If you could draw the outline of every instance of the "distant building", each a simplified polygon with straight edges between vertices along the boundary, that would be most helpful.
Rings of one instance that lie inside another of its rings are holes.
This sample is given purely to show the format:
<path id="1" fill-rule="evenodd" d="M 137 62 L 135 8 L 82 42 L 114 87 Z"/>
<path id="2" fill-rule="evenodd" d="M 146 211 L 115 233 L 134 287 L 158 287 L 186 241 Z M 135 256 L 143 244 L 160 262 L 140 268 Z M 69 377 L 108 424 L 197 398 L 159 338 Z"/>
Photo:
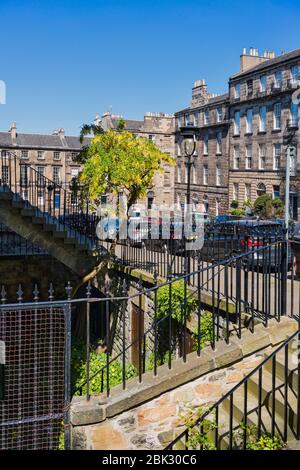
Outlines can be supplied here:
<path id="1" fill-rule="evenodd" d="M 47 134 L 34 134 L 18 133 L 16 123 L 13 122 L 8 132 L 0 132 L 0 148 L 1 162 L 0 175 L 2 183 L 10 179 L 15 177 L 9 173 L 14 170 L 13 166 L 9 164 L 9 160 L 13 154 L 21 161 L 36 169 L 39 173 L 54 182 L 63 186 L 68 185 L 73 177 L 77 176 L 81 166 L 73 160 L 82 148 L 78 137 L 74 136 L 67 136 L 62 128 L 56 131 L 51 135 Z M 16 174 L 17 178 L 21 176 Z"/>
<path id="2" fill-rule="evenodd" d="M 187 187 L 188 169 L 186 159 L 181 150 L 181 127 L 193 126 L 197 128 L 197 137 L 194 163 L 191 169 L 191 203 L 196 211 L 204 212 L 214 215 L 225 213 L 228 209 L 228 132 L 229 128 L 228 111 L 228 95 L 215 96 L 208 93 L 207 86 L 203 79 L 195 82 L 192 92 L 192 101 L 189 107 L 175 113 L 176 123 L 176 148 L 177 170 L 175 178 L 175 200 L 181 207 L 185 206 L 187 199 Z"/>
<path id="3" fill-rule="evenodd" d="M 300 49 L 275 57 L 274 52 L 266 52 L 260 57 L 257 50 L 252 48 L 249 53 L 244 49 L 241 59 L 240 72 L 230 77 L 229 84 L 229 104 L 231 124 L 229 138 L 230 146 L 229 201 L 238 200 L 241 207 L 245 199 L 255 200 L 259 195 L 267 193 L 274 197 L 284 197 L 285 169 L 285 146 L 283 140 L 283 133 L 294 125 L 299 125 L 299 105 L 292 102 L 292 95 L 296 89 L 300 89 Z M 295 135 L 294 144 L 297 150 L 297 155 L 292 164 L 291 190 L 290 195 L 292 217 L 298 219 L 300 212 L 299 131 Z"/>
<path id="4" fill-rule="evenodd" d="M 180 127 L 190 125 L 198 127 L 195 164 L 192 173 L 191 199 L 212 216 L 229 211 L 232 200 L 237 200 L 241 208 L 246 200 L 254 201 L 260 194 L 269 193 L 273 198 L 284 197 L 285 163 L 285 146 L 283 140 L 284 132 L 295 125 L 299 125 L 299 105 L 292 102 L 292 94 L 299 88 L 300 70 L 300 49 L 275 57 L 274 52 L 266 52 L 260 56 L 257 49 L 251 48 L 248 53 L 245 48 L 240 58 L 240 71 L 230 77 L 228 94 L 217 96 L 209 94 L 204 80 L 195 82 L 192 94 L 192 102 L 190 106 L 175 113 L 176 119 L 176 148 L 177 170 L 175 180 L 175 198 L 183 207 L 186 200 L 187 183 L 185 158 L 180 153 Z M 300 202 L 299 131 L 296 131 L 293 143 L 297 150 L 297 156 L 292 163 L 290 200 L 292 217 L 296 219 L 300 216 Z"/>

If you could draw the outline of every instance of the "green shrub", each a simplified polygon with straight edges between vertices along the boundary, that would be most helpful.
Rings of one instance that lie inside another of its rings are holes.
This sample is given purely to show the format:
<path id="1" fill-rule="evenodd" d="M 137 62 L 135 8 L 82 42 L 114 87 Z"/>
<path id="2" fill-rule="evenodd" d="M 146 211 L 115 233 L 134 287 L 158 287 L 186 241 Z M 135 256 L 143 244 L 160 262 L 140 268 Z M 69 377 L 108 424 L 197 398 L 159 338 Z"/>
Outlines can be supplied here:
<path id="1" fill-rule="evenodd" d="M 245 426 L 242 422 L 239 430 L 235 432 L 234 437 L 235 446 L 238 448 L 242 448 L 244 436 L 244 431 L 246 430 L 247 443 L 246 450 L 282 450 L 284 447 L 284 443 L 280 437 L 275 435 L 274 437 L 269 433 L 263 432 L 259 438 L 258 435 L 258 427 L 255 425 L 249 425 Z"/>
<path id="2" fill-rule="evenodd" d="M 213 339 L 213 321 L 212 316 L 211 314 L 207 312 L 208 313 L 204 313 L 201 315 L 200 328 L 200 347 L 201 349 L 211 343 Z M 197 350 L 198 346 L 198 325 L 195 325 L 192 332 L 194 336 L 194 341 L 193 350 Z"/>
<path id="3" fill-rule="evenodd" d="M 86 381 L 86 347 L 84 343 L 79 341 L 74 341 L 72 347 L 72 363 L 71 367 L 72 387 L 73 393 L 77 395 L 81 394 L 79 388 L 82 387 L 82 394 L 86 393 L 86 385 L 84 385 Z M 106 383 L 107 371 L 105 368 L 103 374 L 98 372 L 106 365 L 106 354 L 102 352 L 98 353 L 97 351 L 91 350 L 90 353 L 90 394 L 101 393 L 102 378 L 103 380 L 103 390 L 106 390 L 107 386 Z M 110 364 L 109 372 L 110 388 L 121 383 L 122 383 L 122 364 L 119 360 L 115 360 Z M 130 363 L 127 362 L 125 369 L 125 375 L 126 379 L 129 379 L 137 374 L 135 367 Z"/>
<path id="4" fill-rule="evenodd" d="M 232 200 L 230 207 L 233 209 L 237 209 L 239 205 L 239 204 L 237 200 Z"/>
<path id="5" fill-rule="evenodd" d="M 230 212 L 232 216 L 238 217 L 242 217 L 246 214 L 245 213 L 244 209 L 240 208 L 235 208 L 237 209 L 232 209 Z"/>
<path id="6" fill-rule="evenodd" d="M 171 304 L 172 314 L 172 318 L 179 323 L 183 322 L 182 307 L 185 299 L 186 301 L 186 320 L 189 320 L 192 312 L 196 309 L 197 303 L 196 299 L 190 296 L 190 292 L 187 290 L 186 300 L 185 298 L 185 290 L 184 281 L 180 280 L 172 283 L 171 296 L 171 302 L 169 302 L 169 285 L 165 285 L 157 289 L 157 318 L 160 319 L 168 317 L 170 304 Z"/>
<path id="7" fill-rule="evenodd" d="M 273 216 L 273 212 L 272 197 L 268 194 L 264 194 L 260 196 L 259 196 L 254 203 L 254 213 L 259 216 L 263 218 L 270 218 Z"/>
<path id="8" fill-rule="evenodd" d="M 208 408 L 202 407 L 195 409 L 192 405 L 188 405 L 180 412 L 179 416 L 183 424 L 188 430 L 188 438 L 187 445 L 188 449 L 193 450 L 216 450 L 215 443 L 211 437 L 214 431 L 217 427 L 215 423 L 211 419 L 207 418 L 203 419 L 200 424 L 195 424 L 198 419 L 206 413 L 207 409 Z"/>

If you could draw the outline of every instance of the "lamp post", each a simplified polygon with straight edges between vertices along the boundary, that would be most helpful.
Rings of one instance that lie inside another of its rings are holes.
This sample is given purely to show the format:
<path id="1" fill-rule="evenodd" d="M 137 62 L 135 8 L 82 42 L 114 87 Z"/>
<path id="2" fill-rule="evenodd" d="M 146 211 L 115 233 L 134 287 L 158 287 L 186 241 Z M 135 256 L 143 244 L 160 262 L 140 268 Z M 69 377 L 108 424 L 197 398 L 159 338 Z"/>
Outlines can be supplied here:
<path id="1" fill-rule="evenodd" d="M 288 241 L 288 236 L 290 213 L 290 177 L 294 175 L 294 169 L 291 165 L 291 158 L 295 158 L 296 154 L 295 153 L 295 135 L 298 130 L 298 123 L 293 120 L 287 121 L 287 125 L 283 135 L 283 142 L 286 147 L 286 154 L 285 177 L 285 222 L 286 238 Z"/>
<path id="2" fill-rule="evenodd" d="M 187 208 L 188 212 L 190 210 L 191 194 L 191 168 L 194 163 L 194 159 L 197 155 L 194 155 L 196 147 L 196 136 L 197 128 L 194 126 L 186 126 L 180 128 L 181 144 L 181 154 L 185 157 L 186 161 L 187 173 L 187 193 L 186 198 Z M 190 256 L 186 252 L 186 248 L 185 246 L 186 259 L 187 263 L 186 265 L 187 273 L 190 273 Z M 184 232 L 184 239 L 185 245 L 187 240 Z M 184 212 L 183 214 L 183 231 L 184 229 Z"/>

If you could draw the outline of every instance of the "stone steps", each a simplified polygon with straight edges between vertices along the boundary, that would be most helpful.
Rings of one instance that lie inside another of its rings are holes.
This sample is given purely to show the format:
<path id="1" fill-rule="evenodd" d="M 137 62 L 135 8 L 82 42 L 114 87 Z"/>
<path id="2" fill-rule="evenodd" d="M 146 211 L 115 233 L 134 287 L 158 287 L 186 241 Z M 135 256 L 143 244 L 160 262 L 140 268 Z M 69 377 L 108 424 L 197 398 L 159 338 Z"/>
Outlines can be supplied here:
<path id="1" fill-rule="evenodd" d="M 95 255 L 93 245 L 90 240 L 72 229 L 69 229 L 61 223 L 55 217 L 43 212 L 38 208 L 30 205 L 29 202 L 21 198 L 20 194 L 16 194 L 0 185 L 0 211 L 2 220 L 9 228 L 33 243 L 39 245 L 53 256 L 76 272 L 84 274 L 90 270 L 94 265 L 95 261 Z M 65 249 L 68 252 L 64 253 Z"/>

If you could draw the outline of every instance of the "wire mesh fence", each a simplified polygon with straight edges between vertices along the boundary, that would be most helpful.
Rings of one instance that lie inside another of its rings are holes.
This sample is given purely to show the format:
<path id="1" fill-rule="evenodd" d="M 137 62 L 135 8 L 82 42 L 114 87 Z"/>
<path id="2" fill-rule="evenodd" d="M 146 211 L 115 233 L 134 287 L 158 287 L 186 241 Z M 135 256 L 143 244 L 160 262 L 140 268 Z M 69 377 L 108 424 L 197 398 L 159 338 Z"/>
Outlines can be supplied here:
<path id="1" fill-rule="evenodd" d="M 1 340 L 5 347 L 4 382 L 2 386 L 3 393 L 0 402 L 0 449 L 57 449 L 63 446 L 64 436 L 64 425 L 67 404 L 66 397 L 65 367 L 66 349 L 66 322 L 65 307 L 51 307 L 44 308 L 20 305 L 20 308 L 8 309 L 2 306 L 0 310 Z"/>

